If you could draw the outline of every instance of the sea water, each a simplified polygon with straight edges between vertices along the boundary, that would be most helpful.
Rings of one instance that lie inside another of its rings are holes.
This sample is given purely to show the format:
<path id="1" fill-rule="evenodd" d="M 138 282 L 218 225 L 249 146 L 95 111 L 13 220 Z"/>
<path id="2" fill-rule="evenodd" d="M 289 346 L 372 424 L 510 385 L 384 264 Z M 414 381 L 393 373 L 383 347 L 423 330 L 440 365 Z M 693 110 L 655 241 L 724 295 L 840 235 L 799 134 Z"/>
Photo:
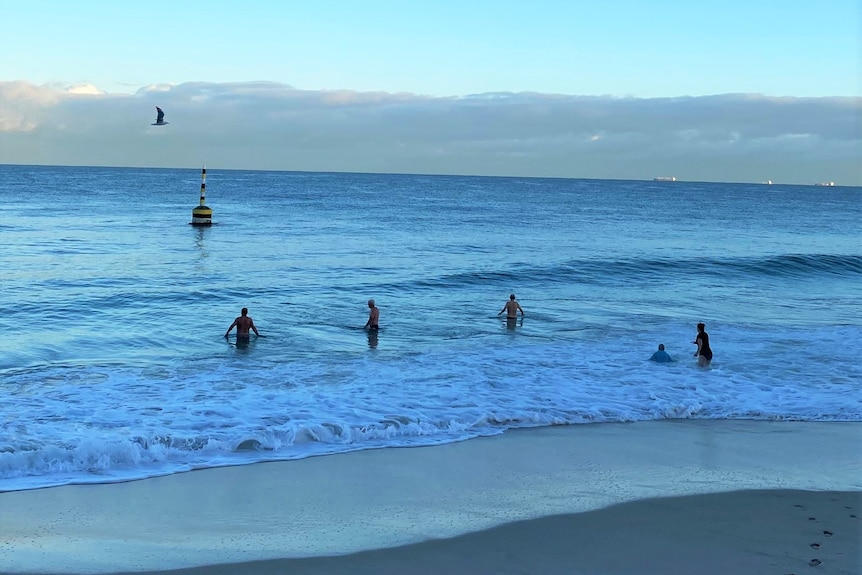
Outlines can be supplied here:
<path id="1" fill-rule="evenodd" d="M 214 210 L 212 227 L 191 227 L 191 210 L 199 204 L 200 170 L 11 166 L 0 170 L 0 492 L 71 483 L 113 482 L 205 468 L 357 450 L 455 442 L 521 427 L 684 418 L 831 421 L 862 421 L 862 393 L 859 345 L 862 335 L 862 188 L 747 184 L 208 170 L 206 204 Z M 246 346 L 222 335 L 244 306 L 262 334 Z M 698 368 L 693 356 L 697 322 L 705 322 L 715 356 L 710 369 Z M 526 314 L 513 325 L 497 315 L 513 292 Z M 379 334 L 364 331 L 371 297 L 381 310 Z M 647 358 L 663 342 L 675 362 L 657 365 Z"/>

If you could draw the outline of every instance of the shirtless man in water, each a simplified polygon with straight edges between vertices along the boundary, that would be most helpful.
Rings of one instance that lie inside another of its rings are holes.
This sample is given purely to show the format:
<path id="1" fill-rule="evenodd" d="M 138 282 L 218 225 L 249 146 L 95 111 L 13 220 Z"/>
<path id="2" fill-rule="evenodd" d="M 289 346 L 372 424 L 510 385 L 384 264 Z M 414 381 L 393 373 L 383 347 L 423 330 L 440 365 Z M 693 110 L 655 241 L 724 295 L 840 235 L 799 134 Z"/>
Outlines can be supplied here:
<path id="1" fill-rule="evenodd" d="M 235 327 L 237 328 L 237 339 L 249 339 L 251 329 L 258 336 L 260 335 L 254 323 L 252 318 L 248 316 L 248 312 L 247 308 L 241 308 L 241 315 L 235 319 L 226 332 L 224 337 L 227 338 L 232 329 Z"/>
<path id="2" fill-rule="evenodd" d="M 364 327 L 372 330 L 379 330 L 379 308 L 377 308 L 373 299 L 368 300 L 369 313 L 369 317 L 367 322 Z"/>
<path id="3" fill-rule="evenodd" d="M 523 318 L 524 312 L 520 305 L 516 300 L 515 294 L 511 294 L 508 302 L 506 302 L 502 310 L 498 312 L 498 316 L 502 314 L 504 311 L 507 312 L 507 319 L 516 319 L 518 310 Z"/>

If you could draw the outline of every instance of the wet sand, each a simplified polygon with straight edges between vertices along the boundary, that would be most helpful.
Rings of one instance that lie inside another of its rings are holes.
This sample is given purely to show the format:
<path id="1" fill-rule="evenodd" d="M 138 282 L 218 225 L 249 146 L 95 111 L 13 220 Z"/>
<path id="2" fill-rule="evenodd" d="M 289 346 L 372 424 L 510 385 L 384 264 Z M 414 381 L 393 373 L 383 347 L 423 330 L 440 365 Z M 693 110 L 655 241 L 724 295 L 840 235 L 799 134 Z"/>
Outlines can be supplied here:
<path id="1" fill-rule="evenodd" d="M 757 490 L 705 495 L 643 500 L 585 513 L 554 516 L 518 522 L 453 538 L 333 557 L 265 561 L 177 570 L 170 573 L 189 575 L 225 575 L 238 573 L 323 575 L 339 573 L 361 575 L 442 574 L 608 574 L 721 575 L 815 573 L 858 575 L 862 570 L 862 492 L 819 492 L 784 490 Z"/>

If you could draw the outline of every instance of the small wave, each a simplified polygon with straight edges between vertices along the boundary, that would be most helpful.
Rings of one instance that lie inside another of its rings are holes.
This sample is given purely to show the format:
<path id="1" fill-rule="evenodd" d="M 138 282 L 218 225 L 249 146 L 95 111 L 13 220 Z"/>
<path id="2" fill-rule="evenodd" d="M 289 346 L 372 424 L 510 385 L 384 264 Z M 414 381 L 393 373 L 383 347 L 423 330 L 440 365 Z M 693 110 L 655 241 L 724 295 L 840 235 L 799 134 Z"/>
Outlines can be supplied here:
<path id="1" fill-rule="evenodd" d="M 677 279 L 681 276 L 709 276 L 723 278 L 741 278 L 776 277 L 795 279 L 815 279 L 826 277 L 853 279 L 862 277 L 862 256 L 854 255 L 810 254 L 786 254 L 768 257 L 748 258 L 646 259 L 603 260 L 589 259 L 575 260 L 551 267 L 529 267 L 486 275 L 480 279 L 505 281 L 515 277 L 529 277 L 536 281 L 552 281 L 575 282 L 601 285 L 618 282 L 622 279 L 638 282 L 656 280 L 667 281 Z M 479 275 L 470 277 L 442 278 L 443 282 L 450 283 L 457 280 L 480 281 Z"/>
<path id="2" fill-rule="evenodd" d="M 760 278 L 817 279 L 826 277 L 849 279 L 862 278 L 862 256 L 837 254 L 785 254 L 776 256 L 752 258 L 697 258 L 685 259 L 639 258 L 608 260 L 590 259 L 577 259 L 554 265 L 538 266 L 526 264 L 515 264 L 505 269 L 445 274 L 389 285 L 390 289 L 405 289 L 413 291 L 432 291 L 482 285 L 510 285 L 516 281 L 522 284 L 526 281 L 542 284 L 559 283 L 597 285 L 617 285 L 623 280 L 636 283 L 675 282 L 682 277 L 708 277 L 756 280 Z"/>
<path id="3" fill-rule="evenodd" d="M 814 254 L 802 255 L 789 254 L 785 255 L 741 261 L 740 268 L 747 273 L 760 273 L 765 275 L 787 277 L 808 277 L 833 276 L 849 278 L 858 276 L 862 276 L 862 256 L 846 255 Z"/>
<path id="4" fill-rule="evenodd" d="M 862 276 L 862 256 L 819 254 L 799 255 L 795 253 L 775 256 L 751 258 L 721 258 L 673 259 L 637 259 L 600 262 L 595 260 L 570 262 L 554 270 L 550 270 L 548 275 L 558 275 L 562 273 L 576 279 L 601 283 L 610 279 L 624 277 L 634 279 L 666 278 L 682 275 L 704 275 L 724 278 L 733 277 L 737 278 L 762 276 L 809 279 L 827 276 L 850 278 Z"/>

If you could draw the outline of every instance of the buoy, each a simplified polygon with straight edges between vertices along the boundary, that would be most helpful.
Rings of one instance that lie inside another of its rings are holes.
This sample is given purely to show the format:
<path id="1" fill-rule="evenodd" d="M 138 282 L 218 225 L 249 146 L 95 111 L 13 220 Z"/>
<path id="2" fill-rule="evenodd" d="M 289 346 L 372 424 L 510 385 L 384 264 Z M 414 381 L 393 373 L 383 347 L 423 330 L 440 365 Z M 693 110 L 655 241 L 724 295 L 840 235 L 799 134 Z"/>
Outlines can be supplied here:
<path id="1" fill-rule="evenodd" d="M 212 209 L 205 205 L 206 179 L 206 169 L 204 164 L 202 169 L 200 195 L 200 205 L 192 209 L 192 220 L 191 225 L 200 226 L 205 226 L 212 225 Z"/>

